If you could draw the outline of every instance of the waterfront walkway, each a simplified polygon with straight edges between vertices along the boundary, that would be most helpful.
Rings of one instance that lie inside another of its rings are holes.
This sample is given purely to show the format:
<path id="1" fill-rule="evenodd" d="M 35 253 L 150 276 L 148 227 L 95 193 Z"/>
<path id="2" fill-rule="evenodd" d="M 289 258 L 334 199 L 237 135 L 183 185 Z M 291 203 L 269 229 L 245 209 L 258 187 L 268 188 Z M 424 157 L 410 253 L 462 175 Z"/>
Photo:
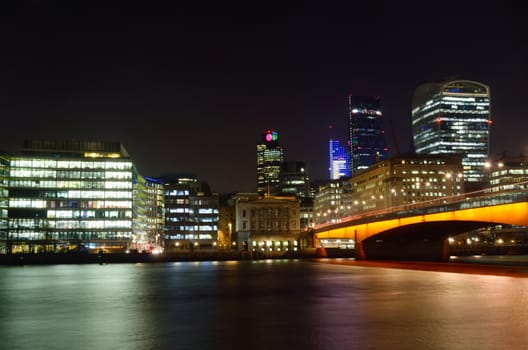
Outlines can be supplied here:
<path id="1" fill-rule="evenodd" d="M 248 252 L 222 251 L 181 252 L 170 254 L 152 254 L 146 253 L 124 254 L 22 254 L 0 255 L 0 265 L 22 266 L 29 265 L 87 264 L 142 263 L 156 263 L 186 261 L 232 261 L 270 259 L 307 259 L 321 263 L 328 264 L 348 265 L 358 267 L 367 267 L 401 269 L 428 271 L 490 275 L 528 278 L 528 255 L 497 255 L 451 256 L 449 261 L 441 262 L 406 261 L 376 261 L 356 260 L 350 257 L 340 258 L 319 258 L 315 249 L 305 251 L 279 255 L 259 255 L 251 256 Z"/>
<path id="2" fill-rule="evenodd" d="M 266 254 L 260 253 L 252 255 L 250 252 L 227 251 L 186 251 L 174 253 L 162 253 L 158 254 L 146 253 L 127 253 L 97 254 L 58 253 L 22 254 L 0 255 L 0 265 L 35 265 L 58 264 L 94 264 L 117 263 L 147 263 L 181 261 L 216 261 L 239 260 L 289 258 L 317 258 L 315 249 L 299 252 L 293 252 L 278 254 Z"/>

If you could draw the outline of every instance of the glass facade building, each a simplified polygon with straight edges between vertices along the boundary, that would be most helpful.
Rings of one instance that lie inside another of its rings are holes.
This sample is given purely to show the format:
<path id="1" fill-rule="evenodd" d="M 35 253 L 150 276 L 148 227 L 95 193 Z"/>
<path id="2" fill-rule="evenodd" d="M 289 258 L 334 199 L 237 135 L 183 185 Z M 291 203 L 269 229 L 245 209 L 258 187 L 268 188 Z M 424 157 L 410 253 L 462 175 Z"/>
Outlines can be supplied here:
<path id="1" fill-rule="evenodd" d="M 310 184 L 306 163 L 302 161 L 284 161 L 282 165 L 281 173 L 279 174 L 280 182 L 280 194 L 286 196 L 295 196 L 298 200 L 300 204 L 300 225 L 301 230 L 308 229 L 313 222 L 313 198 L 314 194 Z"/>
<path id="2" fill-rule="evenodd" d="M 0 254 L 4 254 L 8 252 L 6 243 L 8 235 L 8 204 L 9 200 L 8 195 L 8 188 L 9 166 L 9 159 L 7 155 L 0 153 Z"/>
<path id="3" fill-rule="evenodd" d="M 307 171 L 307 166 L 305 162 L 301 161 L 284 161 L 281 166 L 281 171 L 279 174 L 280 190 L 281 194 L 295 196 L 300 199 L 303 198 L 311 197 L 311 194 L 309 182 L 309 177 Z"/>
<path id="4" fill-rule="evenodd" d="M 164 204 L 164 182 L 160 179 L 145 177 L 137 174 L 134 179 L 134 192 L 133 196 L 134 202 L 133 209 L 133 233 L 132 248 L 140 252 L 158 252 L 162 251 L 165 219 Z"/>
<path id="5" fill-rule="evenodd" d="M 263 134 L 262 141 L 257 146 L 257 191 L 261 196 L 267 193 L 274 194 L 278 193 L 280 185 L 279 175 L 281 171 L 281 165 L 283 161 L 283 149 L 278 143 L 278 132 L 269 130 Z"/>
<path id="6" fill-rule="evenodd" d="M 371 165 L 386 158 L 387 150 L 384 134 L 382 114 L 380 104 L 380 98 L 376 97 L 360 96 L 349 95 L 349 127 L 350 149 L 350 175 L 358 171 L 367 168 Z"/>
<path id="7" fill-rule="evenodd" d="M 350 177 L 350 158 L 349 154 L 344 146 L 341 146 L 338 140 L 331 139 L 329 142 L 329 165 L 330 179 L 334 180 L 338 179 L 342 177 Z"/>
<path id="8" fill-rule="evenodd" d="M 8 252 L 35 252 L 79 250 L 96 251 L 123 251 L 128 249 L 132 236 L 133 206 L 133 184 L 135 173 L 133 163 L 120 143 L 46 140 L 28 140 L 21 155 L 11 156 L 9 169 L 8 234 L 5 241 Z"/>
<path id="9" fill-rule="evenodd" d="M 218 235 L 219 209 L 219 198 L 217 194 L 208 193 L 197 179 L 190 177 L 182 177 L 168 180 L 165 181 L 164 191 L 165 209 L 165 250 L 169 252 L 182 249 L 192 249 L 211 248 L 217 246 Z"/>
<path id="10" fill-rule="evenodd" d="M 446 82 L 421 84 L 415 91 L 412 106 L 412 127 L 415 150 L 419 154 L 461 154 L 465 181 L 474 183 L 483 181 L 485 176 L 485 163 L 489 155 L 490 117 L 490 92 L 489 87 L 479 82 L 463 80 L 454 80 Z"/>
<path id="11" fill-rule="evenodd" d="M 524 190 L 528 188 L 528 185 L 524 182 L 528 181 L 528 158 L 523 156 L 517 157 L 506 157 L 494 162 L 487 162 L 485 166 L 488 172 L 489 186 L 493 191 L 512 190 Z"/>

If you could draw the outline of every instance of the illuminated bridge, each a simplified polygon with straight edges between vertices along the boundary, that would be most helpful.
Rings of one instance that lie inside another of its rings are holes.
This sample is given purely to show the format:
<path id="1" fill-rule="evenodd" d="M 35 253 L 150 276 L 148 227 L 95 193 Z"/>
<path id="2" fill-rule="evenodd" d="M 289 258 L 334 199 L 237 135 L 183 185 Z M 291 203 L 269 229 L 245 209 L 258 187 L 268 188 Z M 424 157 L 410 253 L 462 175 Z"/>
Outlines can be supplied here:
<path id="1" fill-rule="evenodd" d="M 503 224 L 528 226 L 528 194 L 527 183 L 520 183 L 507 190 L 490 189 L 461 195 L 394 207 L 376 211 L 367 212 L 343 218 L 334 223 L 318 225 L 314 228 L 315 245 L 323 250 L 339 246 L 355 247 L 356 259 L 398 259 L 443 260 L 448 258 L 448 237 L 480 228 Z"/>

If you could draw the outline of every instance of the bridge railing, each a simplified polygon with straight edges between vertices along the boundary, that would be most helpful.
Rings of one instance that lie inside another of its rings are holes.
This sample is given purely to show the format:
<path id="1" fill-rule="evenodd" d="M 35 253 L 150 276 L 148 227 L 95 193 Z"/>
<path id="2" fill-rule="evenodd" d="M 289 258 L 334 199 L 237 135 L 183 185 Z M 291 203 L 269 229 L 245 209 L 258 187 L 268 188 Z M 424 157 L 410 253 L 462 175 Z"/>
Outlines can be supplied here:
<path id="1" fill-rule="evenodd" d="M 434 199 L 379 209 L 366 211 L 341 218 L 334 222 L 319 224 L 314 227 L 316 229 L 333 226 L 352 221 L 358 221 L 367 219 L 409 216 L 427 214 L 450 211 L 513 203 L 517 202 L 528 201 L 528 181 L 525 181 L 510 185 L 492 187 L 482 190 L 451 196 L 442 197 Z"/>

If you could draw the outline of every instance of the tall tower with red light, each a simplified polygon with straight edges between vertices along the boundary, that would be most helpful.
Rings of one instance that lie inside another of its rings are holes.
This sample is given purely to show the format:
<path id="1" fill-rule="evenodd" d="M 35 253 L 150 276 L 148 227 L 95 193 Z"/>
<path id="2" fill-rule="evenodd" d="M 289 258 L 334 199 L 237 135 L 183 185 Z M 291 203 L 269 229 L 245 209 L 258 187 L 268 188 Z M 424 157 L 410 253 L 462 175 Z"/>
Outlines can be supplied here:
<path id="1" fill-rule="evenodd" d="M 277 131 L 267 130 L 262 136 L 261 142 L 257 143 L 257 192 L 262 195 L 267 194 L 272 194 L 277 193 L 280 182 L 279 179 L 279 174 L 281 170 L 281 165 L 283 161 L 283 150 L 278 141 L 279 139 Z"/>

